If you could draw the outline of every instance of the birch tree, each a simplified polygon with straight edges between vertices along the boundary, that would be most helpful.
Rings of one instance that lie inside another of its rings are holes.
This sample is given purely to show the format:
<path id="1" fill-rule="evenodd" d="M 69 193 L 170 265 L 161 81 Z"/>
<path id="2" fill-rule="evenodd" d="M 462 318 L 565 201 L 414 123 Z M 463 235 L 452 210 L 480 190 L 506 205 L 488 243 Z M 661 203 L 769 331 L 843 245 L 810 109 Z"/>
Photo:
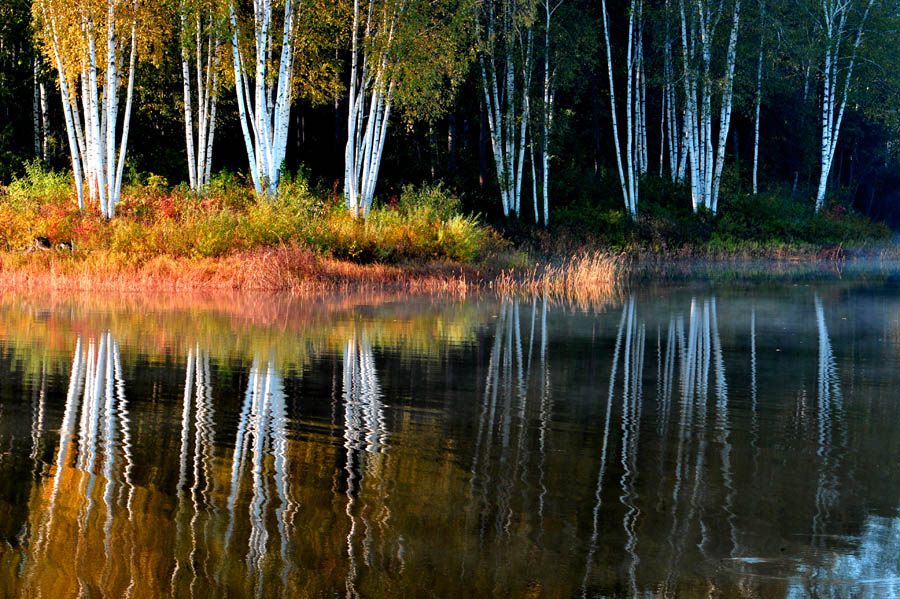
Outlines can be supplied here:
<path id="1" fill-rule="evenodd" d="M 817 26 L 822 32 L 821 46 L 824 51 L 824 64 L 822 70 L 823 87 L 821 109 L 820 175 L 816 195 L 815 211 L 820 211 L 824 203 L 828 180 L 837 144 L 839 132 L 844 113 L 859 49 L 862 41 L 866 22 L 873 4 L 874 0 L 859 2 L 852 0 L 819 0 L 815 6 L 817 14 Z"/>
<path id="2" fill-rule="evenodd" d="M 731 20 L 723 71 L 718 81 L 714 76 L 714 51 L 716 47 L 718 24 L 729 8 L 729 0 L 680 0 L 680 15 L 684 94 L 685 98 L 686 142 L 690 168 L 692 205 L 695 212 L 702 208 L 716 214 L 721 177 L 724 165 L 724 154 L 732 110 L 733 88 L 741 5 L 741 0 L 734 0 L 730 6 Z M 715 140 L 713 126 L 714 112 L 713 95 L 719 95 L 718 136 Z"/>
<path id="3" fill-rule="evenodd" d="M 229 3 L 229 19 L 232 32 L 231 44 L 238 109 L 238 115 L 256 196 L 272 199 L 276 196 L 285 159 L 290 112 L 293 95 L 294 58 L 300 0 L 284 0 L 280 4 L 273 0 L 252 0 L 251 14 L 244 14 L 234 0 Z"/>
<path id="4" fill-rule="evenodd" d="M 527 0 L 485 0 L 481 5 L 478 21 L 478 59 L 491 143 L 504 216 L 519 215 L 521 202 L 521 190 L 526 147 L 526 126 L 530 117 L 530 93 L 533 67 L 534 35 L 533 28 L 535 7 Z"/>
<path id="5" fill-rule="evenodd" d="M 640 148 L 635 145 L 635 138 L 640 130 L 639 111 L 634 110 L 640 94 L 634 93 L 640 84 L 640 71 L 639 64 L 641 54 L 642 0 L 630 0 L 628 14 L 626 58 L 626 70 L 625 121 L 624 125 L 625 151 L 623 156 L 617 112 L 612 51 L 610 36 L 610 21 L 605 0 L 601 0 L 610 98 L 610 112 L 616 156 L 616 164 L 626 209 L 632 219 L 636 217 L 639 193 L 639 177 L 642 167 Z"/>
<path id="6" fill-rule="evenodd" d="M 554 41 L 554 29 L 552 25 L 552 18 L 563 3 L 563 0 L 541 0 L 539 7 L 539 16 L 543 17 L 544 31 L 543 74 L 542 99 L 540 120 L 541 128 L 540 147 L 541 167 L 540 171 L 542 207 L 542 214 L 539 210 L 536 192 L 534 196 L 534 214 L 536 223 L 543 221 L 544 228 L 549 227 L 549 197 L 550 141 L 554 123 L 556 96 L 558 83 L 557 79 L 560 59 L 558 55 L 551 52 L 551 45 Z M 536 178 L 533 173 L 532 178 L 536 186 Z M 532 171 L 534 174 L 534 162 L 532 158 Z"/>
<path id="7" fill-rule="evenodd" d="M 222 10 L 222 4 L 211 0 L 182 0 L 179 15 L 179 25 L 184 107 L 184 116 L 189 184 L 192 190 L 200 191 L 209 183 L 219 88 L 221 84 L 221 75 L 224 26 L 228 15 Z"/>
<path id="8" fill-rule="evenodd" d="M 42 63 L 40 55 L 36 53 L 33 58 L 33 76 L 34 80 L 32 113 L 34 138 L 34 157 L 46 165 L 48 158 L 49 132 L 49 107 L 47 86 L 42 71 Z"/>
<path id="9" fill-rule="evenodd" d="M 764 0 L 760 0 L 759 4 L 760 8 L 760 34 L 756 82 L 756 88 L 754 110 L 755 110 L 754 127 L 754 142 L 752 176 L 752 189 L 754 195 L 758 193 L 758 167 L 760 112 L 762 93 L 762 78 L 764 51 L 764 42 L 765 4 Z"/>
<path id="10" fill-rule="evenodd" d="M 153 18 L 153 8 L 136 0 L 34 0 L 33 8 L 40 27 L 40 37 L 45 53 L 55 66 L 58 74 L 63 111 L 79 206 L 84 209 L 86 185 L 90 202 L 96 202 L 103 217 L 112 218 L 120 197 L 133 100 L 135 68 L 139 50 L 153 39 L 153 24 L 160 22 L 159 17 Z M 124 108 L 121 102 L 124 87 Z"/>
<path id="11" fill-rule="evenodd" d="M 344 195 L 347 207 L 356 217 L 364 217 L 371 208 L 385 145 L 391 112 L 397 105 L 403 109 L 409 121 L 420 119 L 431 120 L 445 109 L 450 99 L 449 92 L 462 76 L 465 57 L 462 47 L 464 20 L 468 13 L 469 0 L 353 0 L 352 15 L 349 94 L 344 173 Z"/>
<path id="12" fill-rule="evenodd" d="M 663 68 L 661 132 L 659 177 L 664 175 L 664 165 L 666 157 L 668 158 L 669 176 L 673 182 L 681 182 L 684 177 L 687 154 L 684 141 L 687 133 L 687 121 L 679 118 L 682 112 L 678 99 L 676 71 L 676 56 L 673 50 L 674 37 L 672 20 L 676 15 L 674 1 L 666 0 L 664 12 Z"/>

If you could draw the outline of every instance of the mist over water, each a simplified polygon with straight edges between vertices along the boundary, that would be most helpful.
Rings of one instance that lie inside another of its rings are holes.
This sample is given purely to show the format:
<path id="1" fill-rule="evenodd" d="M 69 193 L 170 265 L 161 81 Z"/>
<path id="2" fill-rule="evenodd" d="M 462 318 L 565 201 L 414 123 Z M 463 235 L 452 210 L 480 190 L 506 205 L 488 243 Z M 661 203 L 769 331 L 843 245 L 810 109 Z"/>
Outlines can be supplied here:
<path id="1" fill-rule="evenodd" d="M 0 595 L 27 597 L 411 596 L 611 597 L 900 597 L 900 395 L 900 287 L 883 278 L 869 281 L 685 284 L 635 290 L 605 304 L 577 305 L 542 296 L 476 297 L 464 300 L 380 297 L 326 299 L 318 303 L 273 297 L 144 302 L 130 298 L 0 296 Z"/>

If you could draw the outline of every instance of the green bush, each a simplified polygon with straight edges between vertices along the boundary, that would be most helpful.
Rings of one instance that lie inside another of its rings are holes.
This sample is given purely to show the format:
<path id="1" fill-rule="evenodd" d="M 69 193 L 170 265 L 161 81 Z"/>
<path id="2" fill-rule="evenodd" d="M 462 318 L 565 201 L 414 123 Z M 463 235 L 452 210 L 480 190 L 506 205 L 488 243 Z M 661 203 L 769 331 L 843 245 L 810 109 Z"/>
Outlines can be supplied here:
<path id="1" fill-rule="evenodd" d="M 427 217 L 443 220 L 447 220 L 460 213 L 461 199 L 445 188 L 441 182 L 435 185 L 426 185 L 417 188 L 411 185 L 403 185 L 397 208 L 402 214 L 409 216 L 422 215 L 416 218 L 422 218 L 425 214 Z"/>
<path id="2" fill-rule="evenodd" d="M 25 164 L 25 177 L 15 178 L 8 187 L 8 203 L 21 209 L 35 208 L 46 203 L 61 203 L 74 196 L 74 185 L 71 173 L 54 171 L 45 169 L 40 161 L 36 160 Z"/>

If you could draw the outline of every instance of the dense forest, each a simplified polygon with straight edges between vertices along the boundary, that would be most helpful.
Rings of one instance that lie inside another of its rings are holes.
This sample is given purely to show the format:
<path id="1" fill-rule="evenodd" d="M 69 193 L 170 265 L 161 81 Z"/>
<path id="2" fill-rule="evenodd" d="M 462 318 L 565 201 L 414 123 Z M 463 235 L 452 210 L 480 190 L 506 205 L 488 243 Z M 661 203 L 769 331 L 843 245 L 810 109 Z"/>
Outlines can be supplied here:
<path id="1" fill-rule="evenodd" d="M 268 0 L 5 0 L 0 7 L 0 183 L 8 184 L 36 165 L 72 173 L 78 200 L 112 217 L 124 182 L 182 184 L 201 193 L 214 177 L 238 178 L 262 198 L 276 197 L 282 179 L 301 176 L 344 202 L 353 215 L 365 215 L 373 205 L 394 203 L 405 184 L 438 183 L 460 195 L 467 211 L 540 223 L 612 210 L 635 216 L 647 207 L 722 213 L 732 201 L 769 193 L 817 212 L 855 209 L 870 218 L 900 225 L 898 205 L 900 58 L 896 50 L 900 5 L 880 0 L 798 0 L 768 4 L 763 0 Z"/>

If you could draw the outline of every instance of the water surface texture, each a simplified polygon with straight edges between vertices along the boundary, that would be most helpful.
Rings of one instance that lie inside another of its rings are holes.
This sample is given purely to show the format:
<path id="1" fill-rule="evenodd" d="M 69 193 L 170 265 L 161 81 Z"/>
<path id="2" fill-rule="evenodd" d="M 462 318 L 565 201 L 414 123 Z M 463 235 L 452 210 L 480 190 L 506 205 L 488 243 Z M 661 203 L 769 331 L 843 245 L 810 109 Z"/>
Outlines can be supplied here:
<path id="1" fill-rule="evenodd" d="M 306 302 L 273 297 L 138 299 L 0 295 L 0 595 L 26 597 L 422 597 L 896 597 L 900 587 L 900 287 L 886 281 L 794 284 L 678 284 L 581 306 L 539 296 L 455 300 L 348 297 Z"/>

